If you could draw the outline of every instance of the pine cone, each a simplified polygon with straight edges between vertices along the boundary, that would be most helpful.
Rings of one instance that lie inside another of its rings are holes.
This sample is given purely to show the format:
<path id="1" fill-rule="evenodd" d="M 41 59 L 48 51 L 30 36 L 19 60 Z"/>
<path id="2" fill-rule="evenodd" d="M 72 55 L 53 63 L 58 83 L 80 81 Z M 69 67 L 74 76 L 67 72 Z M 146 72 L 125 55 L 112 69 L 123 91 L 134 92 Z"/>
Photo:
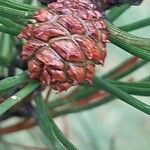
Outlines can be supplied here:
<path id="1" fill-rule="evenodd" d="M 36 21 L 35 23 L 29 24 L 26 26 L 18 36 L 20 38 L 24 38 L 28 41 L 23 47 L 21 55 L 22 59 L 26 61 L 28 65 L 28 73 L 31 78 L 36 79 L 40 81 L 45 85 L 50 85 L 54 89 L 60 92 L 67 89 L 71 86 L 79 84 L 85 81 L 92 82 L 92 79 L 95 73 L 95 64 L 103 64 L 106 54 L 106 43 L 108 42 L 107 37 L 108 32 L 106 31 L 106 27 L 101 13 L 95 10 L 95 7 L 90 3 L 85 1 L 81 2 L 80 0 L 59 0 L 56 2 L 49 3 L 47 8 L 43 8 L 38 10 L 33 17 Z"/>

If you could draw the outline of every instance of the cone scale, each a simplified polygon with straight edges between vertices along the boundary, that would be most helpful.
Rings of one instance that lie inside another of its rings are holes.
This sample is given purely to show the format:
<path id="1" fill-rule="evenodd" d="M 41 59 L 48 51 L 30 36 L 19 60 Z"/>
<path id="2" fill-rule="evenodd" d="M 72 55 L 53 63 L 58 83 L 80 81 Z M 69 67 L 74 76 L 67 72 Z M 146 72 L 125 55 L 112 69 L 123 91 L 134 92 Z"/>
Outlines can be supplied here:
<path id="1" fill-rule="evenodd" d="M 101 13 L 95 10 L 95 6 L 91 3 L 86 1 L 74 0 L 58 0 L 57 2 L 53 2 L 49 4 L 46 8 L 41 8 L 34 14 L 33 19 L 35 19 L 34 23 L 26 25 L 26 26 L 17 37 L 23 38 L 27 41 L 24 45 L 22 49 L 21 58 L 27 62 L 28 68 L 28 73 L 30 78 L 39 80 L 44 85 L 48 85 L 52 87 L 52 89 L 56 90 L 60 92 L 65 90 L 74 85 L 80 84 L 85 81 L 92 82 L 93 77 L 95 74 L 95 64 L 103 64 L 106 56 L 106 52 L 107 34 L 106 27 Z"/>

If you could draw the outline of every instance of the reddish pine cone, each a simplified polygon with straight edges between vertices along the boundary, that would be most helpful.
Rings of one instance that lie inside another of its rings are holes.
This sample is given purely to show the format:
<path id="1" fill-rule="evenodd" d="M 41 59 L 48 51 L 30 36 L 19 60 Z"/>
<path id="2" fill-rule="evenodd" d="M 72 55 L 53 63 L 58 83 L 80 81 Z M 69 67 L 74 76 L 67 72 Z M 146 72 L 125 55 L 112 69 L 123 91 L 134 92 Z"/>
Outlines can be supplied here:
<path id="1" fill-rule="evenodd" d="M 102 18 L 102 14 L 94 9 L 96 8 L 90 3 L 82 2 L 79 0 L 59 0 L 56 2 L 50 3 L 47 8 L 43 8 L 39 10 L 35 13 L 34 18 L 37 22 L 27 25 L 18 36 L 20 38 L 24 38 L 28 41 L 23 47 L 22 51 L 21 56 L 23 60 L 27 61 L 28 67 L 28 73 L 31 78 L 36 79 L 40 81 L 45 85 L 50 85 L 54 89 L 60 92 L 67 89 L 71 86 L 79 84 L 85 81 L 92 82 L 92 79 L 95 73 L 95 64 L 103 64 L 106 54 L 106 43 L 108 42 L 107 37 L 106 27 L 104 22 Z"/>

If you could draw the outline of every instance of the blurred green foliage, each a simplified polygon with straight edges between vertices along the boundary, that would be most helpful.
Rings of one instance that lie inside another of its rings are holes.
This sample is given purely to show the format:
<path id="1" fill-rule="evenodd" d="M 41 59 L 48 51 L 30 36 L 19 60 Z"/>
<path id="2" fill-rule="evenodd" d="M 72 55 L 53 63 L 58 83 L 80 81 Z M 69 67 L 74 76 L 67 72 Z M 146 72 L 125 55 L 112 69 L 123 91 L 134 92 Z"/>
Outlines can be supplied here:
<path id="1" fill-rule="evenodd" d="M 122 102 L 117 100 L 110 103 L 89 111 L 81 112 L 74 114 L 69 114 L 66 116 L 57 118 L 56 121 L 59 126 L 67 137 L 81 150 L 150 150 L 150 129 L 149 131 L 150 123 L 149 116 L 136 110 Z M 17 132 L 0 136 L 0 150 L 18 150 L 35 149 L 32 147 L 49 147 L 48 141 L 38 127 L 35 127 L 30 129 Z M 122 15 L 115 21 L 115 25 L 119 26 L 134 22 L 144 18 L 149 17 L 150 11 L 149 7 L 150 5 L 150 0 L 145 0 L 139 7 L 131 7 Z M 132 55 L 126 53 L 112 44 L 108 44 L 108 51 L 106 63 L 103 68 L 102 67 L 97 75 L 101 75 L 117 65 L 127 58 L 128 58 Z M 125 78 L 124 77 L 124 82 L 126 79 L 130 80 L 135 79 L 139 80 L 145 77 L 150 75 L 150 65 L 148 64 L 143 68 L 141 68 Z M 146 37 L 150 37 L 149 26 L 132 32 L 131 33 L 138 36 Z M 0 124 L 1 127 L 7 126 L 16 122 L 19 119 L 15 117 L 6 121 L 5 121 Z M 139 97 L 145 102 L 150 104 L 150 97 Z M 54 93 L 50 96 L 50 100 L 58 96 Z M 26 145 L 30 147 L 23 147 L 20 145 Z M 1 67 L 0 69 L 2 73 L 4 69 Z M 36 1 L 32 2 L 36 5 Z M 45 149 L 41 148 L 41 150 L 47 150 Z M 9 54 L 12 52 L 8 52 Z M 8 62 L 11 60 L 7 60 Z M 135 97 L 139 98 L 138 96 Z M 13 144 L 10 143 L 17 143 Z"/>

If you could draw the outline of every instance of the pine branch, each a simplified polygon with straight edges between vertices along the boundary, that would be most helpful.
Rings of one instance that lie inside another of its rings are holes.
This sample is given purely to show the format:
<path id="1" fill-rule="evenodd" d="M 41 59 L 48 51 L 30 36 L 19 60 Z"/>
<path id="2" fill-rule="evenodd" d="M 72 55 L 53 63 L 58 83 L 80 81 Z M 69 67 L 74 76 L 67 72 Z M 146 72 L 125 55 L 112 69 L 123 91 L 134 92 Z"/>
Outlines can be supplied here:
<path id="1" fill-rule="evenodd" d="M 119 27 L 120 29 L 126 31 L 127 32 L 139 29 L 143 27 L 146 27 L 150 25 L 150 17 L 146 17 L 148 18 L 145 18 L 141 20 L 135 22 L 125 25 Z"/>
<path id="2" fill-rule="evenodd" d="M 112 22 L 119 18 L 124 12 L 130 8 L 130 5 L 126 4 L 127 5 L 123 5 L 119 7 L 114 7 L 111 9 L 107 15 L 107 19 L 111 21 Z"/>
<path id="3" fill-rule="evenodd" d="M 150 115 L 150 106 L 142 102 L 131 96 L 114 85 L 108 82 L 104 79 L 103 79 L 96 77 L 94 79 L 94 83 L 93 85 L 98 88 L 101 88 L 105 90 L 118 98 L 123 101 L 136 108 L 149 115 Z"/>
<path id="4" fill-rule="evenodd" d="M 9 0 L 0 0 L 0 5 L 15 9 L 25 11 L 32 11 L 30 12 L 34 11 L 33 12 L 37 9 L 39 9 L 37 7 L 23 3 L 13 2 Z"/>
<path id="5" fill-rule="evenodd" d="M 36 99 L 35 101 L 37 105 L 37 111 L 39 119 L 40 126 L 43 131 L 48 138 L 49 136 L 49 138 L 55 147 L 56 150 L 59 149 L 57 150 L 62 150 L 62 146 L 58 147 L 55 146 L 59 145 L 59 142 L 60 141 L 64 146 L 65 146 L 67 150 L 77 150 L 77 148 L 69 141 L 67 140 L 69 139 L 65 138 L 63 134 L 57 126 L 49 114 L 47 109 L 41 96 L 37 94 Z M 54 141 L 56 140 L 55 135 L 58 139 L 60 140 L 58 141 Z M 50 136 L 54 136 L 55 137 L 52 137 Z"/>
<path id="6" fill-rule="evenodd" d="M 150 55 L 149 51 L 145 50 L 145 49 L 134 46 L 129 44 L 122 40 L 118 39 L 111 35 L 110 34 L 109 38 L 112 43 L 121 48 L 127 52 L 144 60 L 149 61 L 150 61 Z"/>
<path id="7" fill-rule="evenodd" d="M 26 72 L 24 72 L 20 74 L 12 77 L 8 77 L 2 80 L 0 80 L 0 91 L 7 90 L 21 84 L 25 82 L 26 80 L 27 82 L 29 78 Z"/>
<path id="8" fill-rule="evenodd" d="M 31 19 L 33 15 L 33 12 L 20 10 L 8 7 L 7 7 L 0 5 L 0 15 L 6 17 L 7 17 L 13 20 L 13 18 L 14 16 L 18 18 L 29 19 Z"/>
<path id="9" fill-rule="evenodd" d="M 107 21 L 106 22 L 107 26 L 110 33 L 111 37 L 116 38 L 119 40 L 120 40 L 126 43 L 131 45 L 143 47 L 143 46 L 146 47 L 150 47 L 150 38 L 146 38 L 138 37 L 134 35 L 128 34 L 130 33 L 125 32 L 122 30 L 121 30 L 113 25 Z"/>
<path id="10" fill-rule="evenodd" d="M 15 94 L 9 98 L 5 100 L 5 101 L 0 104 L 0 116 L 4 114 L 6 112 L 12 107 L 23 100 L 23 99 L 34 91 L 36 90 L 39 85 L 40 84 L 36 81 L 32 81 L 19 91 Z"/>

